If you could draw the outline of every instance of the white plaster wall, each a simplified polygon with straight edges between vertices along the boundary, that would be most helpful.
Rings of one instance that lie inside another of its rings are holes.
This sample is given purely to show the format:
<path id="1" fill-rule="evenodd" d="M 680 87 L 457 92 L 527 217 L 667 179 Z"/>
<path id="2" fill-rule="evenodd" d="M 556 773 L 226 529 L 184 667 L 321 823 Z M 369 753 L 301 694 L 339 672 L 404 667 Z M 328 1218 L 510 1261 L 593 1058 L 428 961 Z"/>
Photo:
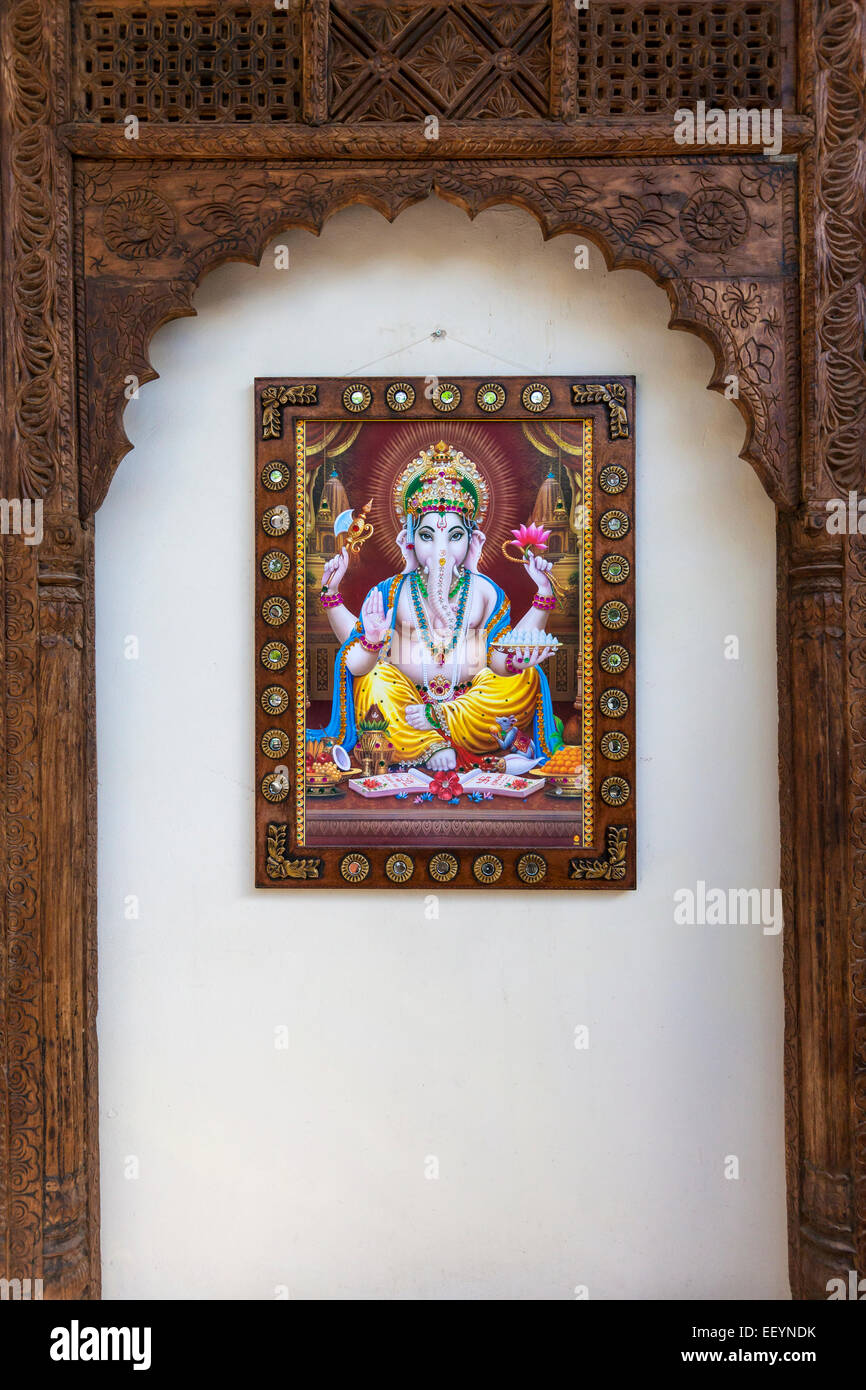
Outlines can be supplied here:
<path id="1" fill-rule="evenodd" d="M 573 268 L 574 236 L 544 244 L 534 220 L 516 208 L 487 212 L 472 224 L 460 210 L 432 200 L 389 224 L 368 208 L 346 209 L 321 234 L 285 233 L 292 268 L 226 266 L 205 280 L 196 301 L 200 316 L 165 326 L 152 345 L 160 376 L 125 412 L 134 451 L 123 461 L 97 522 L 102 1209 L 105 1297 L 272 1298 L 280 1285 L 294 1298 L 569 1299 L 584 1284 L 591 1298 L 787 1298 L 784 1225 L 781 939 L 753 926 L 675 926 L 672 893 L 683 885 L 771 887 L 778 883 L 773 508 L 739 453 L 745 428 L 733 405 L 706 391 L 712 357 L 696 337 L 667 331 L 667 297 L 639 272 L 607 273 L 594 247 L 588 272 Z M 640 890 L 634 893 L 442 892 L 439 921 L 425 919 L 422 891 L 360 896 L 254 892 L 252 882 L 252 382 L 255 375 L 630 373 L 637 375 Z M 740 660 L 723 659 L 727 635 L 739 636 Z M 588 1051 L 572 1044 L 578 1024 L 590 1028 Z M 740 1179 L 725 1179 L 725 1156 L 738 1156 Z M 439 1157 L 439 1180 L 425 1178 L 426 1156 Z M 289 1049 L 274 1049 L 276 1026 L 288 1027 Z M 137 661 L 123 655 L 129 635 L 141 643 Z M 128 895 L 139 898 L 140 919 L 126 919 Z"/>

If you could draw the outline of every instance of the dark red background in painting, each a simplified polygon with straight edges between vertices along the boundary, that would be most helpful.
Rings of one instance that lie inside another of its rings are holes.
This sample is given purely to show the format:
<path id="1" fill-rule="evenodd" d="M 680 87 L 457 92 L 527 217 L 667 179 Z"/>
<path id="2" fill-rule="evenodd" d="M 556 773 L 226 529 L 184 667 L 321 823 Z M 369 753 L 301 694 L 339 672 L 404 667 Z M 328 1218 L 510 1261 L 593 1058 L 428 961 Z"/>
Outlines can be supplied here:
<path id="1" fill-rule="evenodd" d="M 500 551 L 512 528 L 529 522 L 538 492 L 552 464 L 558 475 L 557 460 L 541 454 L 527 439 L 518 421 L 450 421 L 441 417 L 424 422 L 424 448 L 442 439 L 464 451 L 478 466 L 487 483 L 491 499 L 489 519 L 481 525 L 488 537 L 482 554 L 481 571 L 503 587 L 511 603 L 512 620 L 517 621 L 530 607 L 536 588 L 520 565 L 508 561 Z M 348 609 L 357 614 L 369 590 L 378 582 L 402 571 L 403 565 L 393 541 L 400 527 L 391 500 L 393 486 L 402 469 L 416 456 L 417 448 L 408 447 L 383 480 L 382 452 L 405 426 L 403 421 L 365 422 L 352 446 L 332 461 L 355 512 L 373 495 L 374 504 L 369 516 L 375 532 L 352 561 L 340 587 Z M 478 431 L 484 432 L 506 460 L 493 468 L 478 456 Z M 582 443 L 582 423 L 549 420 L 556 431 L 573 444 Z M 307 727 L 320 727 L 329 721 L 330 707 L 321 701 L 311 703 L 307 713 Z M 318 421 L 307 424 L 307 444 L 315 442 L 321 427 L 330 432 L 334 424 Z M 554 702 L 555 712 L 565 721 L 573 711 L 568 702 Z M 321 462 L 321 454 L 311 455 L 308 467 L 317 468 Z M 583 460 L 567 456 L 582 477 Z M 527 423 L 534 433 L 541 434 L 541 426 L 534 420 Z M 345 437 L 348 426 L 343 420 L 341 434 L 334 442 Z M 501 506 L 502 491 L 509 495 L 506 507 Z M 310 612 L 319 598 L 309 595 Z M 548 438 L 542 437 L 549 448 L 556 445 Z M 579 619 L 572 618 L 576 637 Z M 564 485 L 563 494 L 568 505 L 568 490 Z M 574 555 L 574 568 L 578 567 L 579 557 Z M 469 442 L 474 436 L 476 448 Z"/>

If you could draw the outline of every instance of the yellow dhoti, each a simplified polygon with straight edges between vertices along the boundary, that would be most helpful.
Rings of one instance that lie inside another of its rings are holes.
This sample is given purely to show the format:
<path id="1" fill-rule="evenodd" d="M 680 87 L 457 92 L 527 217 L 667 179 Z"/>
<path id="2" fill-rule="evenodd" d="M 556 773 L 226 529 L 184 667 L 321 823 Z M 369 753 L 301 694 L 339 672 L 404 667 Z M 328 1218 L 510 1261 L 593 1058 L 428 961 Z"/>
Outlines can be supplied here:
<path id="1" fill-rule="evenodd" d="M 454 698 L 434 706 L 443 728 L 416 730 L 405 719 L 407 705 L 426 703 L 422 692 L 406 674 L 389 662 L 379 661 L 370 673 L 354 680 L 356 720 L 360 723 L 375 704 L 389 725 L 388 737 L 394 748 L 394 761 L 420 763 L 438 749 L 454 745 L 478 754 L 498 751 L 498 745 L 491 727 L 499 717 L 513 716 L 522 731 L 530 732 L 540 693 L 538 672 L 532 667 L 515 676 L 500 676 L 486 667 L 474 677 L 468 690 Z"/>

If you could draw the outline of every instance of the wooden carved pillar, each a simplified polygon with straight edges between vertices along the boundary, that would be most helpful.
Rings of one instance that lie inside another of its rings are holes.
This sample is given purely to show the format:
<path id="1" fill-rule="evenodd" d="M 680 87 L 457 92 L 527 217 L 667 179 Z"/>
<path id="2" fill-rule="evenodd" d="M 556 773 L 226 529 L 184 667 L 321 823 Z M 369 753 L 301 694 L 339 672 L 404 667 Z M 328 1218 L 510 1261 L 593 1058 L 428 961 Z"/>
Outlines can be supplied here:
<path id="1" fill-rule="evenodd" d="M 73 514 L 50 515 L 50 531 L 40 552 L 37 574 L 39 647 L 38 700 L 40 727 L 40 920 L 42 924 L 42 996 L 44 1051 L 44 1275 L 46 1296 L 73 1298 L 99 1294 L 99 1259 L 96 1035 L 96 918 L 95 883 L 96 809 L 94 692 L 93 527 L 83 528 Z"/>
<path id="2" fill-rule="evenodd" d="M 21 531 L 3 536 L 2 663 L 0 706 L 4 784 L 0 968 L 0 1133 L 0 1276 L 41 1281 L 44 1298 L 96 1297 L 99 1291 L 96 1111 L 95 984 L 95 808 L 92 524 L 79 521 L 78 457 L 74 403 L 74 345 L 70 159 L 57 140 L 56 125 L 66 117 L 67 7 L 48 0 L 5 0 L 0 9 L 2 65 L 3 227 L 3 498 L 43 508 L 31 545 Z"/>
<path id="3" fill-rule="evenodd" d="M 846 667 L 846 710 L 849 738 L 849 773 L 847 789 L 848 826 L 849 944 L 848 978 L 852 1029 L 851 1046 L 851 1085 L 849 1099 L 852 1127 L 853 1206 L 855 1215 L 855 1243 L 859 1276 L 866 1277 L 866 536 L 858 534 L 847 537 L 846 556 L 846 617 L 848 641 Z"/>
<path id="4" fill-rule="evenodd" d="M 59 513 L 52 498 L 44 510 L 45 540 L 38 546 L 26 547 L 20 536 L 4 537 L 3 712 L 5 882 L 0 950 L 0 1060 L 6 1080 L 0 1118 L 0 1276 L 43 1281 L 44 1297 L 78 1298 L 99 1295 L 95 1013 L 96 959 L 94 881 L 95 859 L 95 767 L 93 726 L 92 531 L 83 529 L 74 513 Z"/>
<path id="5" fill-rule="evenodd" d="M 849 1015 L 846 846 L 847 737 L 845 651 L 845 560 L 843 538 L 806 525 L 790 514 L 779 515 L 779 596 L 780 750 L 783 890 L 785 895 L 785 939 L 787 1172 L 793 1296 L 826 1298 L 826 1282 L 856 1266 L 852 1180 L 852 1133 L 849 1116 L 851 1035 Z"/>
<path id="6" fill-rule="evenodd" d="M 866 6 L 862 0 L 813 0 L 798 11 L 799 108 L 815 121 L 815 139 L 799 157 L 801 240 L 802 519 L 779 518 L 780 745 L 783 877 L 785 892 L 786 1089 L 790 1268 L 794 1297 L 825 1299 L 828 1279 L 866 1273 L 866 739 L 866 538 L 857 532 L 862 519 L 846 505 L 866 493 L 866 317 L 864 237 L 866 206 L 862 153 L 866 130 Z M 840 534 L 829 534 L 827 501 L 843 502 L 846 519 Z"/>

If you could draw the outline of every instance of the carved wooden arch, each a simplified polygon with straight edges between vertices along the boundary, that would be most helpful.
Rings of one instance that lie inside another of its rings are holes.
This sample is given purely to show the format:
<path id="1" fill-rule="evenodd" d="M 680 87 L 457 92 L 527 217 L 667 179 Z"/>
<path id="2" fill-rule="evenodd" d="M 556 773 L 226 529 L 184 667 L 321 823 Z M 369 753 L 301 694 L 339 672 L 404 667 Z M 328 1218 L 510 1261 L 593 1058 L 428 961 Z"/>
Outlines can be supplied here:
<path id="1" fill-rule="evenodd" d="M 704 0 L 657 0 L 673 85 L 658 81 L 658 32 L 645 33 L 642 6 L 593 0 L 591 22 L 564 0 L 402 0 L 394 31 L 383 0 L 293 0 L 280 16 L 270 0 L 0 0 L 0 142 L 3 156 L 2 259 L 3 498 L 45 499 L 45 538 L 38 547 L 0 536 L 0 735 L 6 787 L 0 823 L 3 886 L 0 946 L 0 1276 L 44 1279 L 46 1297 L 98 1297 L 100 1287 L 96 1060 L 95 745 L 92 515 L 127 447 L 121 424 L 124 377 L 152 378 L 147 343 L 160 322 L 191 311 L 195 284 L 220 259 L 257 260 L 270 236 L 288 225 L 315 227 L 346 202 L 366 201 L 388 216 L 433 192 L 474 212 L 503 200 L 522 203 L 549 236 L 570 229 L 600 245 L 608 265 L 643 269 L 667 289 L 674 326 L 697 332 L 714 350 L 713 388 L 735 374 L 748 433 L 743 451 L 777 505 L 780 796 L 784 901 L 786 1154 L 791 1282 L 795 1297 L 825 1298 L 827 1279 L 866 1269 L 866 549 L 862 535 L 827 532 L 825 500 L 866 486 L 866 253 L 862 150 L 866 134 L 865 0 L 764 0 L 735 0 L 712 9 L 723 43 L 695 89 L 677 54 L 707 60 L 700 33 Z M 672 136 L 671 114 L 678 100 L 785 109 L 782 161 L 717 147 L 686 155 Z M 232 62 L 255 49 L 266 76 L 218 78 L 221 118 L 214 121 L 214 83 L 198 79 L 197 24 Z M 142 94 L 123 75 L 144 49 L 162 61 L 168 30 L 189 61 L 179 77 L 154 64 Z M 464 45 L 466 81 L 452 65 L 438 87 L 428 80 L 446 29 Z M 629 12 L 629 83 L 616 74 L 623 40 L 610 11 Z M 121 121 L 130 100 L 143 116 L 139 140 L 128 141 Z M 439 140 L 427 141 L 418 115 L 431 106 L 443 120 Z"/>
<path id="2" fill-rule="evenodd" d="M 390 220 L 433 193 L 474 216 L 501 203 L 519 206 L 536 218 L 545 239 L 570 232 L 597 244 L 609 269 L 638 269 L 666 290 L 671 307 L 670 327 L 693 332 L 709 345 L 716 364 L 708 388 L 731 394 L 746 421 L 747 434 L 741 455 L 753 465 L 770 497 L 782 508 L 794 508 L 798 498 L 798 298 L 796 177 L 793 168 L 747 157 L 708 169 L 705 161 L 609 163 L 556 161 L 528 168 L 517 163 L 449 161 L 419 169 L 416 163 L 341 163 L 272 167 L 256 164 L 142 162 L 86 165 L 76 172 L 76 241 L 85 271 L 79 289 L 81 334 L 78 348 L 87 388 L 80 408 L 88 426 L 82 460 L 82 517 L 101 504 L 117 464 L 130 447 L 122 428 L 126 380 L 131 373 L 142 383 L 154 379 L 147 348 L 155 329 L 173 317 L 194 314 L 193 293 L 206 272 L 232 259 L 258 264 L 270 239 L 293 226 L 318 233 L 328 218 L 352 203 L 366 204 Z"/>

